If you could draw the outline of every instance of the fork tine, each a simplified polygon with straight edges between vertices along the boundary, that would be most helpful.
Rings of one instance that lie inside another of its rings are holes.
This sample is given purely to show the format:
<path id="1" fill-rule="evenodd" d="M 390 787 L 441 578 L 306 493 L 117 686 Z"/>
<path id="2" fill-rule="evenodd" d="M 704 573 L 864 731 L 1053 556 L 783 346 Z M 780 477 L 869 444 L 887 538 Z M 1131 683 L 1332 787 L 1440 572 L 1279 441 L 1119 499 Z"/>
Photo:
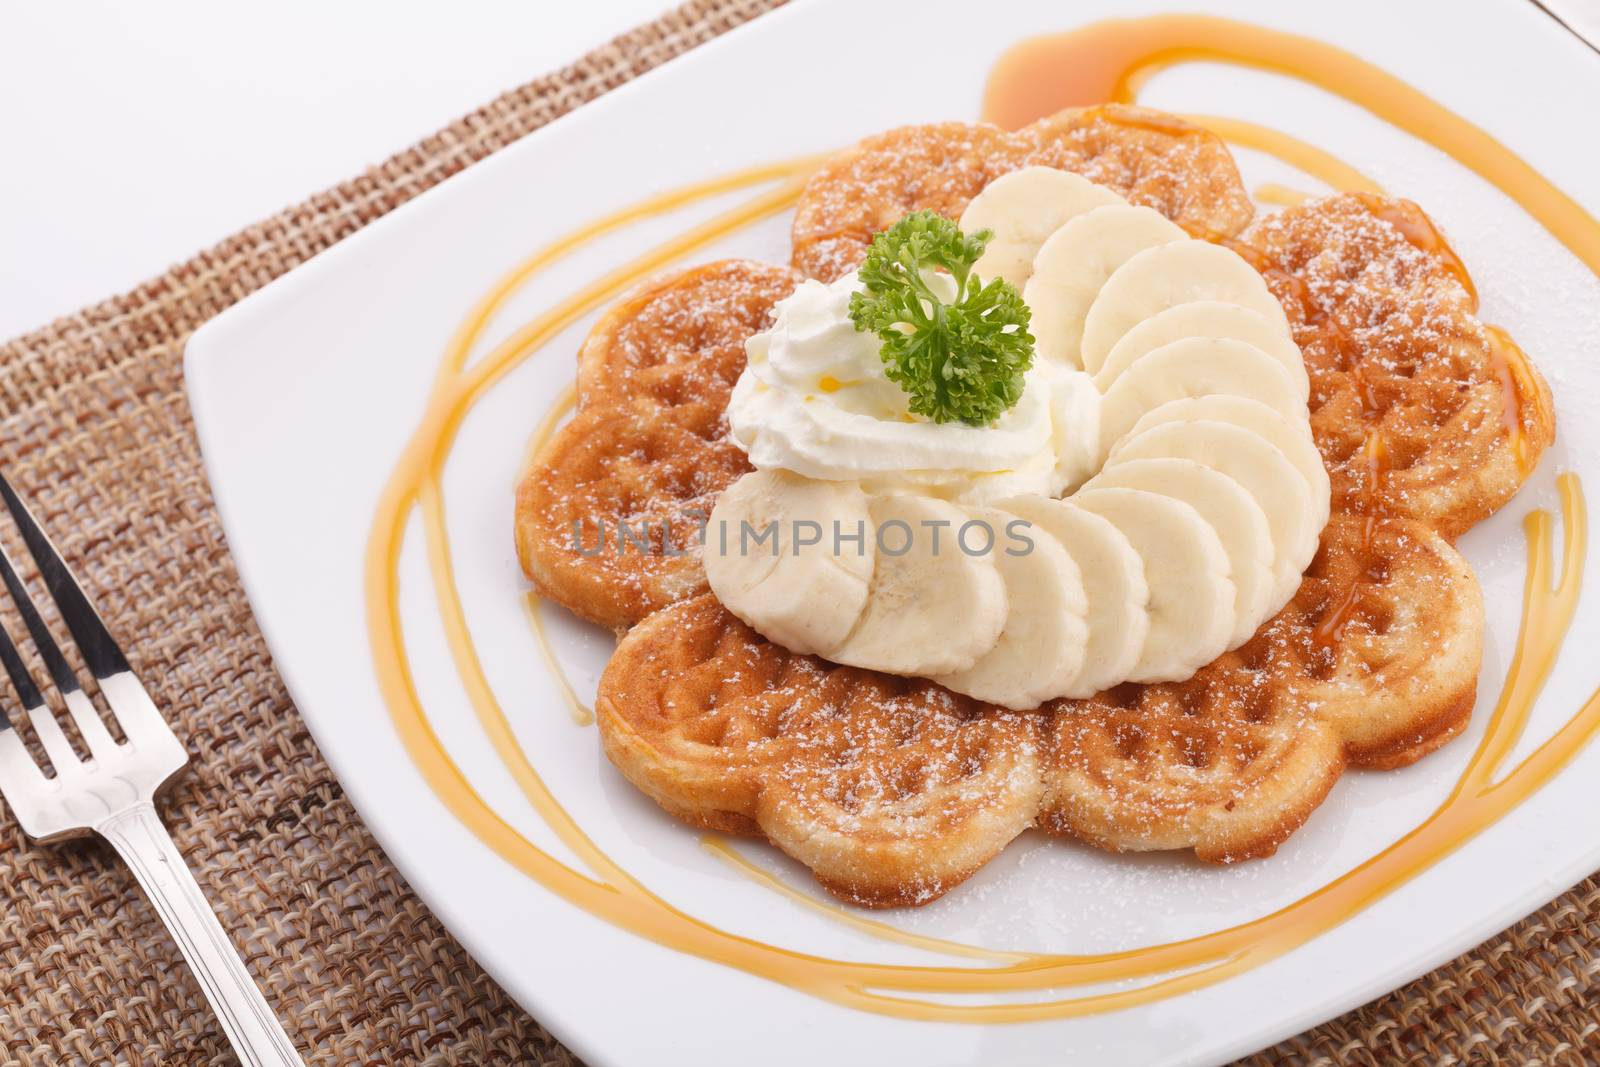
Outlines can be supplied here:
<path id="1" fill-rule="evenodd" d="M 8 631 L 0 626 L 0 660 L 25 711 L 29 711 L 45 702 L 10 636 Z M 9 722 L 4 714 L 0 712 L 0 722 Z"/>
<path id="2" fill-rule="evenodd" d="M 5 478 L 0 474 L 0 493 L 18 528 L 64 621 L 71 632 L 89 669 L 99 679 L 131 670 L 126 658 L 59 553 Z"/>
<path id="3" fill-rule="evenodd" d="M 30 595 L 17 573 L 7 552 L 0 546 L 0 574 L 48 671 L 59 689 L 64 693 L 81 688 L 79 681 L 34 605 Z"/>
<path id="4" fill-rule="evenodd" d="M 0 659 L 11 678 L 11 685 L 22 702 L 22 709 L 33 722 L 58 772 L 65 757 L 77 762 L 77 757 L 61 732 L 61 727 L 34 683 L 34 676 L 29 671 L 5 627 L 0 627 Z M 83 689 L 71 689 L 62 695 L 80 735 L 94 757 L 103 757 L 116 744 Z M 4 712 L 0 712 L 0 724 L 11 726 Z M 10 560 L 0 560 L 0 568 L 10 569 Z"/>
<path id="5" fill-rule="evenodd" d="M 15 788 L 21 789 L 42 780 L 42 772 L 29 753 L 6 713 L 0 709 L 0 789 L 4 788 L 4 782 L 13 782 Z M 0 657 L 26 712 L 30 713 L 44 702 L 7 631 L 0 626 Z"/>
<path id="6" fill-rule="evenodd" d="M 42 705 L 29 711 L 29 716 L 36 734 L 58 776 L 80 763 L 53 712 L 48 706 Z"/>
<path id="7" fill-rule="evenodd" d="M 0 794 L 12 783 L 11 787 L 20 791 L 42 783 L 44 775 L 27 750 L 21 738 L 4 715 L 0 715 Z"/>
<path id="8" fill-rule="evenodd" d="M 91 754 L 97 757 L 105 756 L 115 743 L 33 603 L 7 552 L 0 546 L 0 576 L 11 595 L 37 648 L 60 692 L 64 702 Z M 0 658 L 25 708 L 39 731 L 53 762 L 60 768 L 61 757 L 77 760 L 63 736 L 61 742 L 66 747 L 60 752 L 50 748 L 51 738 L 61 736 L 61 730 L 7 633 L 0 633 Z M 40 709 L 50 726 L 40 728 Z"/>
<path id="9" fill-rule="evenodd" d="M 64 695 L 64 702 L 92 756 L 103 759 L 116 745 L 89 696 L 81 690 Z"/>

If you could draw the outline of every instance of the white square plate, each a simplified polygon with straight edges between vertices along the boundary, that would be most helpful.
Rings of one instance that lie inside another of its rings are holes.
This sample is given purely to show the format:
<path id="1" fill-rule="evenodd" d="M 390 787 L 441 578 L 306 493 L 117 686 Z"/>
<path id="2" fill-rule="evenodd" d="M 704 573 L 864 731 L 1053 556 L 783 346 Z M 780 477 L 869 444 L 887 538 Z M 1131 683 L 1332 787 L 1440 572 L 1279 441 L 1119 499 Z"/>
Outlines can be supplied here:
<path id="1" fill-rule="evenodd" d="M 594 1065 L 861 1062 L 939 1067 L 972 1062 L 1210 1064 L 1265 1045 L 1352 1007 L 1465 950 L 1600 867 L 1600 751 L 1591 748 L 1533 798 L 1456 853 L 1324 936 L 1258 968 L 1190 994 L 1115 1013 L 1010 1026 L 911 1022 L 851 1010 L 629 934 L 557 898 L 484 846 L 430 790 L 397 738 L 374 675 L 364 596 L 364 550 L 383 486 L 416 424 L 444 348 L 478 297 L 537 246 L 645 195 L 753 164 L 826 150 L 899 123 L 974 117 L 984 76 L 1003 48 L 1029 35 L 1158 9 L 1146 2 L 858 4 L 812 0 L 759 19 L 561 119 L 420 197 L 252 296 L 196 333 L 187 350 L 188 389 L 218 504 L 255 611 L 296 702 L 353 800 L 413 887 L 508 992 Z M 1555 508 L 1556 471 L 1600 472 L 1599 281 L 1506 197 L 1447 158 L 1332 96 L 1269 75 L 1201 64 L 1162 74 L 1141 97 L 1155 107 L 1244 117 L 1307 137 L 1428 208 L 1451 234 L 1484 293 L 1484 318 L 1508 326 L 1553 383 L 1562 439 L 1518 498 L 1461 542 L 1484 586 L 1491 624 L 1472 734 L 1404 772 L 1348 774 L 1306 826 L 1274 858 L 1218 870 L 1175 856 L 1117 857 L 1025 836 L 963 888 L 929 907 L 884 917 L 908 931 L 1001 948 L 1094 953 L 1230 927 L 1296 900 L 1391 843 L 1433 810 L 1459 774 L 1498 692 L 1516 634 L 1524 569 L 1521 518 L 1533 507 Z M 947 962 L 841 924 L 730 868 L 621 780 L 602 757 L 593 731 L 573 723 L 528 629 L 511 536 L 512 488 L 532 429 L 571 378 L 572 357 L 590 316 L 498 383 L 467 418 L 444 473 L 451 552 L 467 622 L 496 695 L 532 765 L 592 839 L 642 882 L 691 915 L 772 943 L 839 958 Z M 1212 0 L 1212 12 L 1319 37 L 1376 62 L 1492 132 L 1592 211 L 1600 211 L 1600 143 L 1588 134 L 1587 108 L 1600 96 L 1600 61 L 1528 3 L 1362 0 L 1331 6 Z M 568 859 L 491 749 L 454 674 L 414 517 L 400 558 L 400 616 L 427 721 L 482 798 L 515 830 Z M 479 354 L 556 299 L 723 206 L 723 199 L 623 229 L 540 274 L 492 321 Z M 1592 656 L 1570 653 L 1558 663 L 1518 752 L 1525 752 L 1568 718 L 1600 682 Z M 587 698 L 611 640 L 550 610 L 546 616 L 563 665 Z M 787 217 L 778 217 L 696 254 L 788 259 Z M 742 845 L 744 855 L 805 893 L 817 893 L 805 871 L 760 846 Z M 1589 590 L 1568 648 L 1600 630 L 1600 599 Z M 1241 151 L 1248 185 L 1284 170 Z M 909 79 L 894 56 L 932 57 Z"/>

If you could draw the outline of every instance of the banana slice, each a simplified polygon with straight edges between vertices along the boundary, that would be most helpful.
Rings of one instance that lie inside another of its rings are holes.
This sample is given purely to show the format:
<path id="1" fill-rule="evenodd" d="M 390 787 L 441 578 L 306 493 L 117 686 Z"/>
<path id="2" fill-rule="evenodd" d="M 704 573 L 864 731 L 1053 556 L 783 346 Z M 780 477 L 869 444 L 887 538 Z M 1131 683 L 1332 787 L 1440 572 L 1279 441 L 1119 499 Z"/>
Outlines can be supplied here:
<path id="1" fill-rule="evenodd" d="M 1071 689 L 1083 665 L 1088 636 L 1086 596 L 1078 565 L 1054 537 L 1031 537 L 1029 546 L 1008 536 L 1008 524 L 1024 525 L 1017 517 L 994 508 L 967 508 L 972 516 L 993 533 L 991 550 L 1008 595 L 1007 621 L 995 646 L 966 671 L 934 677 L 937 682 L 958 693 L 1017 710 L 1028 710 Z M 974 534 L 970 548 L 980 547 L 979 534 Z"/>
<path id="2" fill-rule="evenodd" d="M 1134 255 L 1155 246 L 1187 239 L 1187 233 L 1154 209 L 1121 203 L 1095 208 L 1073 218 L 1047 236 L 1032 263 L 1032 275 L 1022 293 L 1032 315 L 1030 327 L 1040 356 L 1076 368 L 1085 366 L 1079 354 L 1085 318 L 1105 282 Z"/>
<path id="3" fill-rule="evenodd" d="M 1081 669 L 1072 684 L 1062 689 L 1059 696 L 1083 699 L 1126 679 L 1141 655 L 1150 624 L 1147 610 L 1149 591 L 1141 558 L 1126 537 L 1110 521 L 1094 513 L 1072 507 L 1067 502 L 1038 496 L 1024 496 L 1002 501 L 999 507 L 1031 524 L 1025 534 L 1037 544 L 1054 538 L 1078 564 L 1086 599 L 1087 640 Z"/>
<path id="4" fill-rule="evenodd" d="M 1146 413 L 1172 400 L 1213 394 L 1244 396 L 1261 401 L 1294 421 L 1307 418 L 1305 402 L 1283 365 L 1254 346 L 1234 339 L 1191 337 L 1168 343 L 1146 354 L 1123 372 L 1103 398 L 1100 427 L 1100 456 L 1104 456 Z"/>
<path id="5" fill-rule="evenodd" d="M 1055 497 L 1075 489 L 1098 470 L 1102 456 L 1098 451 L 1101 396 L 1092 379 L 1082 372 L 1049 362 L 1039 362 L 1032 371 L 1049 390 L 1052 431 L 1052 448 L 1055 458 L 1053 474 L 1048 486 L 1048 495 Z"/>
<path id="6" fill-rule="evenodd" d="M 998 275 L 1021 289 L 1031 275 L 1035 256 L 1043 242 L 1068 219 L 1102 205 L 1127 203 L 1119 194 L 1071 172 L 1040 166 L 1028 166 L 996 178 L 974 197 L 960 218 L 959 227 L 967 234 L 986 228 L 994 233 L 973 271 L 985 282 Z"/>
<path id="7" fill-rule="evenodd" d="M 958 546 L 958 532 L 970 517 L 956 505 L 930 497 L 888 496 L 870 498 L 868 536 L 878 540 L 865 607 L 846 639 L 825 654 L 835 662 L 897 674 L 932 676 L 965 671 L 995 646 L 1007 618 L 1006 590 L 992 553 L 969 555 Z"/>
<path id="8" fill-rule="evenodd" d="M 1107 391 L 1119 375 L 1143 355 L 1168 343 L 1188 337 L 1230 338 L 1251 344 L 1279 361 L 1288 370 L 1304 401 L 1309 396 L 1309 382 L 1301 352 L 1282 322 L 1240 305 L 1204 299 L 1175 305 L 1135 325 L 1113 346 L 1094 379 L 1102 392 Z"/>
<path id="9" fill-rule="evenodd" d="M 1314 524 L 1319 531 L 1327 522 L 1330 503 L 1330 480 L 1320 454 L 1312 438 L 1308 422 L 1286 418 L 1267 404 L 1244 397 L 1216 394 L 1169 402 L 1149 412 L 1138 421 L 1127 436 L 1135 436 L 1152 427 L 1167 422 L 1189 422 L 1207 420 L 1233 424 L 1255 432 L 1280 449 L 1305 479 L 1312 492 Z"/>
<path id="10" fill-rule="evenodd" d="M 1128 680 L 1146 683 L 1186 679 L 1225 650 L 1235 627 L 1234 609 L 1235 591 L 1229 575 L 1229 559 L 1216 531 L 1186 502 L 1149 492 L 1125 488 L 1108 488 L 1076 493 L 1069 504 L 1112 521 L 1142 558 L 1149 589 L 1149 630 L 1137 663 L 1127 675 Z"/>
<path id="11" fill-rule="evenodd" d="M 868 498 L 854 483 L 811 480 L 779 469 L 746 474 L 721 493 L 708 522 L 704 560 L 709 585 L 725 607 L 764 636 L 799 653 L 825 653 L 843 641 L 855 626 L 866 605 L 874 564 Z M 854 541 L 845 544 L 846 551 L 834 552 L 835 522 L 846 535 L 866 531 L 858 552 Z"/>
<path id="12" fill-rule="evenodd" d="M 1208 420 L 1158 424 L 1118 445 L 1106 463 L 1108 469 L 1122 463 L 1151 458 L 1175 458 L 1191 460 L 1233 478 L 1248 491 L 1266 515 L 1273 542 L 1273 594 L 1268 605 L 1272 612 L 1279 610 L 1299 586 L 1301 574 L 1316 552 L 1321 526 L 1315 519 L 1317 513 L 1308 485 L 1283 452 L 1260 435 L 1236 425 Z"/>
<path id="13" fill-rule="evenodd" d="M 1236 253 L 1224 247 L 1199 240 L 1187 240 L 1145 249 L 1124 262 L 1102 287 L 1084 321 L 1082 347 L 1083 368 L 1097 374 L 1114 345 L 1137 324 L 1170 307 L 1189 302 L 1212 299 L 1253 309 L 1287 330 L 1286 316 L 1259 273 Z"/>
<path id="14" fill-rule="evenodd" d="M 1246 490 L 1233 479 L 1187 459 L 1141 459 L 1112 466 L 1085 485 L 1084 492 L 1102 488 L 1139 489 L 1180 500 L 1194 507 L 1216 532 L 1229 559 L 1230 575 L 1235 587 L 1235 624 L 1227 647 L 1237 647 L 1249 639 L 1265 617 L 1275 587 L 1270 565 L 1275 552 L 1266 515 Z"/>

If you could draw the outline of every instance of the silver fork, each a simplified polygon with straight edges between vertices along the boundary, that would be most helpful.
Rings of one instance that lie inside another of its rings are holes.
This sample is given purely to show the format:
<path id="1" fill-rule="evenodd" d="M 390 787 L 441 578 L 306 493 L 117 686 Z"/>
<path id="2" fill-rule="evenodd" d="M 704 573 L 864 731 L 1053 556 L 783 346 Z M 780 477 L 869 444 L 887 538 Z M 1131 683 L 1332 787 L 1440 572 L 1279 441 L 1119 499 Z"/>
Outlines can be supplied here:
<path id="1" fill-rule="evenodd" d="M 5 714 L 0 710 L 0 790 L 29 838 L 47 843 L 98 833 L 119 853 L 149 896 L 199 982 L 244 1067 L 304 1067 L 299 1056 L 244 965 L 154 809 L 154 795 L 188 762 L 187 752 L 161 716 L 93 606 L 50 541 L 2 475 L 0 495 L 14 519 L 43 580 L 127 740 L 115 742 L 48 629 L 5 550 L 0 545 L 0 574 L 91 758 L 79 760 L 6 630 L 0 626 L 0 659 L 56 774 L 46 778 Z"/>

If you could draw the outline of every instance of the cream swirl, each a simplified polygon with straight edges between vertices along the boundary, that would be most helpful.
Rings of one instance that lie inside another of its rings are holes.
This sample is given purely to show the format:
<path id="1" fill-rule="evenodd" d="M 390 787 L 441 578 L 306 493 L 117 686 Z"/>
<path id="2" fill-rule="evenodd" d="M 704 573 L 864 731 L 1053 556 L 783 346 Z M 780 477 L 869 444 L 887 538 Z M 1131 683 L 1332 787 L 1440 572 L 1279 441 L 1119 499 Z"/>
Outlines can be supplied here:
<path id="1" fill-rule="evenodd" d="M 781 469 L 815 479 L 859 481 L 872 492 L 921 492 L 970 503 L 1023 493 L 1056 495 L 1092 474 L 1098 430 L 1098 391 L 1085 373 L 1041 362 L 1028 372 L 1020 401 L 989 426 L 934 422 L 909 413 L 906 393 L 885 376 L 877 335 L 856 330 L 848 314 L 850 297 L 861 285 L 853 272 L 830 284 L 807 280 L 776 306 L 773 326 L 747 341 L 748 365 L 733 391 L 728 410 L 731 437 L 759 470 Z M 949 289 L 949 278 L 937 275 L 929 284 Z"/>

